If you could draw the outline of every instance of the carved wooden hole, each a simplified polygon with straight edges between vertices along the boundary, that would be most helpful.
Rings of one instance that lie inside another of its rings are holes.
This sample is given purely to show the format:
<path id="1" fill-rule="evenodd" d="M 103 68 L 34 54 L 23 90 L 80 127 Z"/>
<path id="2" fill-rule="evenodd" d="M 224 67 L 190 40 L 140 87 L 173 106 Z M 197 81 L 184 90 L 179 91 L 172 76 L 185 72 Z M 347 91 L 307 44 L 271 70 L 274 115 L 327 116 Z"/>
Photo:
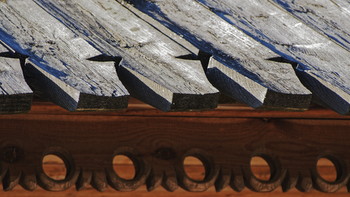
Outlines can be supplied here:
<path id="1" fill-rule="evenodd" d="M 272 176 L 271 169 L 269 162 L 262 156 L 253 156 L 250 161 L 250 166 L 252 174 L 258 179 L 262 181 L 268 181 L 270 180 Z"/>
<path id="2" fill-rule="evenodd" d="M 339 177 L 339 173 L 336 165 L 332 159 L 326 157 L 322 157 L 320 158 L 319 158 L 316 165 L 317 171 L 320 177 L 326 181 L 331 182 L 335 182 Z"/>
<path id="3" fill-rule="evenodd" d="M 48 154 L 44 156 L 42 162 L 42 167 L 45 174 L 50 178 L 54 180 L 59 181 L 65 180 L 66 177 L 68 172 L 66 164 L 63 159 L 59 156 L 54 154 Z"/>
<path id="4" fill-rule="evenodd" d="M 125 155 L 116 155 L 113 159 L 113 168 L 116 174 L 121 178 L 127 180 L 131 180 L 135 178 L 136 174 L 136 169 L 133 160 L 129 157 Z"/>
<path id="5" fill-rule="evenodd" d="M 191 179 L 195 181 L 202 181 L 205 179 L 206 175 L 206 168 L 204 163 L 200 158 L 193 156 L 188 156 L 184 158 L 183 164 L 184 170 L 187 176 Z"/>

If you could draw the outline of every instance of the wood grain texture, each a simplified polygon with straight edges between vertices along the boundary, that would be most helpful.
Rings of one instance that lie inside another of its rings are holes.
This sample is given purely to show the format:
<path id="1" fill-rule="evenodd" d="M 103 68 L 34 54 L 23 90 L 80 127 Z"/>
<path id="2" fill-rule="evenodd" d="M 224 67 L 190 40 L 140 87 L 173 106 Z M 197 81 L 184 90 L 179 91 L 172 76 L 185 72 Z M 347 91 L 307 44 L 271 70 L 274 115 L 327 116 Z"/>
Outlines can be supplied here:
<path id="1" fill-rule="evenodd" d="M 131 97 L 129 101 L 129 107 L 123 112 L 106 113 L 102 112 L 84 112 L 85 115 L 94 115 L 117 116 L 133 116 L 156 117 L 208 117 L 233 118 L 259 118 L 264 119 L 267 121 L 272 118 L 285 118 L 308 119 L 318 119 L 322 120 L 327 119 L 334 120 L 350 120 L 349 116 L 340 115 L 335 112 L 316 105 L 310 108 L 310 110 L 304 112 L 290 111 L 284 111 L 258 110 L 245 105 L 237 103 L 231 104 L 221 104 L 214 110 L 198 112 L 199 111 L 183 112 L 163 112 L 151 106 Z M 40 101 L 35 101 L 30 112 L 39 116 L 45 116 L 47 113 L 59 115 L 82 115 L 78 112 L 67 112 L 60 107 L 48 102 Z M 18 116 L 18 118 L 25 118 L 26 114 L 22 116 Z"/>
<path id="2" fill-rule="evenodd" d="M 127 105 L 127 99 L 128 93 L 119 80 L 114 66 L 114 62 L 93 62 L 87 59 L 103 54 L 86 41 L 71 31 L 32 1 L 9 0 L 4 3 L 0 3 L 0 14 L 2 19 L 0 23 L 0 30 L 1 40 L 14 49 L 17 53 L 28 56 L 25 67 L 26 74 L 35 79 L 36 83 L 32 84 L 41 91 L 48 95 L 54 102 L 67 109 L 72 111 L 79 110 L 107 110 L 125 108 Z"/>
<path id="3" fill-rule="evenodd" d="M 109 188 L 102 193 L 92 190 L 90 185 L 86 189 L 78 192 L 74 189 L 70 189 L 64 192 L 56 193 L 50 193 L 39 188 L 33 192 L 29 192 L 19 187 L 15 187 L 11 192 L 0 192 L 1 196 L 32 196 L 63 195 L 67 196 L 70 195 L 78 196 L 82 195 L 87 196 L 110 196 L 114 195 L 131 196 L 195 196 L 232 196 L 236 195 L 247 196 L 286 196 L 301 195 L 301 193 L 294 189 L 286 193 L 282 193 L 281 188 L 271 193 L 252 193 L 246 189 L 242 191 L 239 194 L 227 188 L 219 193 L 215 192 L 213 187 L 204 193 L 191 193 L 180 189 L 172 193 L 170 193 L 164 189 L 158 188 L 149 193 L 144 185 L 131 193 L 121 192 L 117 192 L 110 188 Z M 62 162 L 58 162 L 56 158 L 48 156 L 46 162 L 43 167 L 49 175 L 55 178 L 62 178 L 66 173 L 64 165 Z M 254 161 L 252 164 L 254 166 L 257 177 L 261 177 L 270 176 L 270 172 L 262 163 Z M 119 172 L 127 176 L 127 175 L 132 174 L 134 166 L 127 160 L 123 160 L 118 163 L 118 168 L 122 170 Z M 321 165 L 322 167 L 320 172 L 325 176 L 335 180 L 334 170 L 328 163 L 322 162 Z M 189 173 L 195 174 L 200 171 L 201 173 L 202 166 L 197 165 L 199 163 L 189 159 L 186 165 Z M 306 197 L 310 196 L 324 196 L 326 194 L 315 191 L 304 193 L 302 195 Z M 332 196 L 343 196 L 348 195 L 344 188 Z"/>
<path id="4" fill-rule="evenodd" d="M 350 50 L 350 30 L 349 32 L 350 24 L 348 20 L 350 16 L 350 4 L 347 0 L 334 1 L 320 0 L 314 1 L 308 0 L 304 1 L 278 0 L 274 0 L 274 2 L 282 7 L 298 18 L 300 20 L 314 29 L 326 35 L 330 38 L 337 42 L 344 47 Z"/>
<path id="5" fill-rule="evenodd" d="M 302 119 L 298 118 L 239 118 L 229 117 L 223 118 L 218 115 L 197 117 L 187 116 L 134 115 L 130 116 L 113 113 L 79 113 L 68 115 L 62 109 L 60 114 L 49 110 L 45 113 L 34 111 L 26 115 L 0 115 L 0 126 L 1 176 L 6 189 L 13 189 L 17 184 L 24 185 L 31 190 L 37 185 L 47 190 L 62 191 L 76 186 L 79 190 L 93 186 L 96 190 L 105 191 L 109 186 L 119 191 L 134 191 L 144 185 L 151 191 L 161 186 L 170 191 L 182 189 L 189 191 L 207 191 L 215 187 L 219 191 L 229 188 L 239 191 L 247 189 L 260 192 L 273 191 L 281 187 L 285 192 L 295 188 L 301 191 L 309 191 L 313 189 L 325 192 L 337 192 L 348 184 L 349 176 L 349 137 L 348 133 L 350 126 L 348 120 L 321 120 L 317 118 Z M 67 167 L 67 177 L 61 181 L 55 181 L 47 177 L 41 166 L 42 156 L 49 154 L 60 155 Z M 136 172 L 134 179 L 128 180 L 121 178 L 114 172 L 112 162 L 115 155 L 126 155 L 134 161 Z M 183 167 L 183 159 L 188 156 L 195 156 L 203 162 L 207 173 L 203 180 L 196 181 L 188 177 Z M 262 156 L 269 163 L 272 173 L 268 182 L 257 179 L 250 169 L 250 160 L 252 156 Z M 338 175 L 334 182 L 326 181 L 318 175 L 316 164 L 320 156 L 329 158 L 335 163 Z"/>
<path id="6" fill-rule="evenodd" d="M 206 6 L 223 19 L 232 25 L 237 27 L 287 60 L 297 63 L 296 71 L 305 86 L 312 91 L 315 96 L 331 108 L 339 113 L 344 114 L 349 113 L 350 105 L 350 95 L 349 60 L 350 52 L 325 36 L 312 29 L 284 10 L 267 0 L 260 1 L 256 0 L 243 1 L 233 1 L 199 0 L 202 4 Z"/>
<path id="7" fill-rule="evenodd" d="M 279 63 L 266 60 L 277 56 L 277 55 L 239 30 L 211 12 L 197 2 L 188 0 L 179 2 L 171 1 L 151 1 L 135 0 L 130 2 L 138 9 L 149 15 L 167 27 L 181 36 L 202 51 L 213 56 L 207 68 L 207 75 L 210 81 L 222 92 L 242 102 L 244 102 L 254 107 L 287 108 L 306 109 L 310 101 L 311 93 L 300 83 L 290 64 Z"/>
<path id="8" fill-rule="evenodd" d="M 188 60 L 180 58 L 188 56 L 195 58 L 196 55 L 174 41 L 171 34 L 165 35 L 157 30 L 151 25 L 117 2 L 112 0 L 106 1 L 95 0 L 73 1 L 57 1 L 35 0 L 39 4 L 51 14 L 66 25 L 80 36 L 87 40 L 100 50 L 113 57 L 121 57 L 122 59 L 118 67 L 118 73 L 121 79 L 128 89 L 131 95 L 164 111 L 179 110 L 192 110 L 211 109 L 217 107 L 218 91 L 208 81 L 199 60 Z"/>
<path id="9" fill-rule="evenodd" d="M 216 196 L 232 196 L 236 195 L 245 196 L 252 196 L 250 195 L 263 196 L 267 195 L 274 196 L 283 196 L 302 195 L 307 197 L 312 196 L 324 195 L 326 194 L 314 191 L 307 193 L 303 193 L 299 192 L 294 189 L 286 193 L 282 193 L 281 188 L 279 188 L 275 191 L 271 193 L 266 194 L 262 193 L 254 193 L 250 192 L 246 189 L 238 193 L 227 188 L 219 193 L 214 191 L 214 187 L 210 189 L 204 193 L 194 193 L 186 192 L 180 189 L 172 193 L 169 192 L 164 189 L 160 188 L 155 189 L 151 192 L 148 192 L 145 186 L 141 187 L 135 191 L 131 193 L 119 192 L 114 191 L 112 188 L 109 188 L 102 193 L 92 190 L 91 186 L 90 186 L 84 190 L 77 192 L 73 189 L 69 189 L 68 191 L 58 193 L 61 195 L 72 195 L 77 196 L 81 195 L 92 196 L 108 196 L 114 194 L 114 195 L 135 196 L 169 196 L 167 195 L 176 196 L 207 196 L 211 195 Z M 51 176 L 61 177 L 60 174 L 66 174 L 63 170 L 65 164 L 60 163 L 55 160 L 51 160 L 47 159 L 44 168 L 48 171 Z M 263 164 L 255 162 L 252 164 L 255 169 L 256 175 L 257 177 L 261 177 L 270 176 L 269 172 Z M 134 167 L 127 161 L 121 161 L 118 166 L 122 171 L 119 172 L 126 175 L 132 174 L 134 172 L 131 172 Z M 202 170 L 202 166 L 197 165 L 199 164 L 194 161 L 190 159 L 186 165 L 189 173 L 196 174 Z M 322 163 L 322 170 L 320 171 L 323 175 L 331 178 L 335 178 L 332 167 L 326 163 Z M 0 193 L 3 195 L 30 195 L 30 193 L 16 186 L 13 191 L 5 193 L 4 192 Z M 31 193 L 36 196 L 48 195 L 49 193 L 40 189 L 38 189 Z M 347 194 L 345 188 L 332 195 L 334 196 L 343 196 Z M 56 195 L 54 192 L 52 195 Z M 326 195 L 329 196 L 330 194 Z"/>
<path id="10" fill-rule="evenodd" d="M 162 188 L 157 189 L 151 192 L 147 192 L 147 188 L 143 187 L 133 192 L 118 192 L 110 188 L 102 193 L 91 189 L 77 192 L 74 188 L 68 190 L 64 192 L 50 192 L 40 189 L 33 192 L 27 191 L 17 187 L 12 191 L 8 192 L 0 192 L 3 197 L 30 197 L 34 196 L 39 197 L 47 197 L 45 196 L 59 197 L 63 196 L 67 197 L 71 196 L 82 197 L 112 197 L 116 196 L 127 197 L 161 197 L 165 196 L 170 197 L 229 197 L 239 196 L 244 197 L 293 197 L 297 196 L 310 197 L 327 197 L 331 196 L 336 197 L 346 197 L 350 194 L 345 189 L 333 194 L 318 192 L 320 191 L 313 191 L 306 193 L 302 193 L 298 190 L 294 189 L 288 192 L 282 192 L 281 190 L 277 190 L 273 192 L 266 193 L 262 193 L 252 192 L 245 188 L 242 192 L 238 193 L 230 189 L 226 189 L 219 193 L 212 189 L 205 192 L 198 193 L 188 192 L 181 189 L 174 192 L 169 192 Z"/>
<path id="11" fill-rule="evenodd" d="M 19 113 L 28 112 L 31 107 L 32 97 L 33 93 L 25 81 L 21 67 L 21 61 L 19 57 L 16 58 L 16 54 L 10 48 L 0 41 L 0 114 L 7 113 Z"/>

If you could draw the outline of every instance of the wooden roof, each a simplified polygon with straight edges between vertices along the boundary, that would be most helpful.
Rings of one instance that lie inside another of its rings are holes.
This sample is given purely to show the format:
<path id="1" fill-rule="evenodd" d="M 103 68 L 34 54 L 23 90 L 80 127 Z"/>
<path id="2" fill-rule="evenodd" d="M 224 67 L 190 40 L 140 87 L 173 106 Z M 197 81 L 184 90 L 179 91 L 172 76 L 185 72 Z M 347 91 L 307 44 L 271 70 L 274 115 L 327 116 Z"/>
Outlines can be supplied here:
<path id="1" fill-rule="evenodd" d="M 185 0 L 181 1 L 113 0 L 75 0 L 69 1 L 27 0 L 0 0 L 0 77 L 0 113 L 17 113 L 29 111 L 33 93 L 45 96 L 58 105 L 70 111 L 113 110 L 126 108 L 129 94 L 163 111 L 209 110 L 217 107 L 220 93 L 256 108 L 291 110 L 306 110 L 313 99 L 341 114 L 348 114 L 350 109 L 350 56 L 349 23 L 350 3 L 346 1 L 309 1 L 297 2 L 293 1 L 243 0 L 234 1 L 226 0 Z"/>

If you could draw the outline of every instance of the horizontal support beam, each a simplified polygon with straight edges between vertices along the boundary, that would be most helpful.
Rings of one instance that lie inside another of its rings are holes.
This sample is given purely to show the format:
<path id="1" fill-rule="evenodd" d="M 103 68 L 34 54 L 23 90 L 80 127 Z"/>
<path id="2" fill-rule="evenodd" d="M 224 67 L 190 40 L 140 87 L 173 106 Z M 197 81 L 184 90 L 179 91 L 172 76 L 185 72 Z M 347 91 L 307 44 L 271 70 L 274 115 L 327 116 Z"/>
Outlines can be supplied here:
<path id="1" fill-rule="evenodd" d="M 111 188 L 106 189 L 103 193 L 95 190 L 87 189 L 89 190 L 82 190 L 77 192 L 75 188 L 69 189 L 63 192 L 52 192 L 46 191 L 42 189 L 38 189 L 34 191 L 26 191 L 21 188 L 17 187 L 12 191 L 8 192 L 0 191 L 0 195 L 4 197 L 20 197 L 28 195 L 34 195 L 37 197 L 45 197 L 49 196 L 54 197 L 60 197 L 63 195 L 67 196 L 84 197 L 115 197 L 116 195 L 122 197 L 133 197 L 137 196 L 148 197 L 162 196 L 175 197 L 185 197 L 202 196 L 207 197 L 212 196 L 219 197 L 223 197 L 239 195 L 240 196 L 259 197 L 263 196 L 276 197 L 283 197 L 298 196 L 302 195 L 304 197 L 329 197 L 330 195 L 329 193 L 324 193 L 317 191 L 311 191 L 307 193 L 302 193 L 294 188 L 288 192 L 283 192 L 280 190 L 268 193 L 262 193 L 252 192 L 246 189 L 239 193 L 235 192 L 228 188 L 220 192 L 216 192 L 214 188 L 210 189 L 204 193 L 193 193 L 185 191 L 180 189 L 174 192 L 169 192 L 162 188 L 159 188 L 151 192 L 147 192 L 146 187 L 142 187 L 134 192 L 117 192 Z M 348 197 L 349 195 L 345 188 L 336 193 L 332 195 L 338 197 Z"/>
<path id="2" fill-rule="evenodd" d="M 245 188 L 255 191 L 272 191 L 281 186 L 286 191 L 295 187 L 301 191 L 308 191 L 313 188 L 325 192 L 335 192 L 347 185 L 349 174 L 347 170 L 349 166 L 350 135 L 348 133 L 350 126 L 349 120 L 321 120 L 317 118 L 272 118 L 267 114 L 260 118 L 236 118 L 230 117 L 222 118 L 219 114 L 201 117 L 193 115 L 183 116 L 184 112 L 173 112 L 176 116 L 161 116 L 161 114 L 143 114 L 127 116 L 128 112 L 120 113 L 78 113 L 70 114 L 53 106 L 41 104 L 40 109 L 26 115 L 0 116 L 0 144 L 2 173 L 0 173 L 6 190 L 10 190 L 19 183 L 30 191 L 38 186 L 51 191 L 60 191 L 75 187 L 82 189 L 91 184 L 94 188 L 102 191 L 109 187 L 122 191 L 132 191 L 144 185 L 150 190 L 161 186 L 170 191 L 176 190 L 180 187 L 189 191 L 205 191 L 214 187 L 218 190 L 229 188 L 239 191 Z M 66 178 L 61 181 L 54 181 L 45 174 L 42 168 L 42 157 L 47 154 L 56 154 L 64 160 L 68 170 Z M 125 155 L 132 159 L 136 167 L 135 179 L 129 180 L 120 179 L 114 171 L 112 162 L 114 155 Z M 206 175 L 203 181 L 195 181 L 189 178 L 183 167 L 183 159 L 188 156 L 196 156 L 206 165 Z M 316 162 L 321 157 L 326 157 L 334 162 L 338 170 L 336 182 L 325 182 L 317 173 Z M 260 156 L 269 162 L 272 174 L 268 181 L 262 181 L 253 176 L 250 166 L 251 156 Z M 234 114 L 234 109 L 226 111 Z"/>

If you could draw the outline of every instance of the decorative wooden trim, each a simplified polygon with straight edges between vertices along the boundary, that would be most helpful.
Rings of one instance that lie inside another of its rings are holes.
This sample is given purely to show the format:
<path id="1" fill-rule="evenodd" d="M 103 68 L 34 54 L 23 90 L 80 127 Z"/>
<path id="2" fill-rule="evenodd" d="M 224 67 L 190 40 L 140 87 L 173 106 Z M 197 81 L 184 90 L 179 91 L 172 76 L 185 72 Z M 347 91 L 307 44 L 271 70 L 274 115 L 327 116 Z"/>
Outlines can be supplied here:
<path id="1" fill-rule="evenodd" d="M 252 191 L 269 192 L 281 186 L 285 192 L 295 187 L 301 191 L 309 191 L 313 188 L 323 192 L 335 192 L 349 183 L 349 164 L 350 136 L 348 132 L 350 128 L 349 118 L 324 109 L 316 109 L 301 113 L 285 112 L 284 116 L 272 112 L 252 110 L 248 107 L 233 105 L 221 106 L 216 111 L 202 112 L 197 117 L 196 112 L 180 112 L 164 113 L 134 101 L 126 112 L 108 112 L 71 113 L 47 103 L 35 103 L 30 114 L 0 115 L 1 178 L 5 190 L 11 190 L 18 184 L 28 190 L 35 190 L 38 186 L 51 191 L 63 191 L 75 186 L 79 191 L 90 185 L 102 192 L 109 186 L 119 191 L 133 191 L 145 184 L 150 192 L 160 186 L 170 191 L 176 190 L 180 187 L 188 191 L 205 191 L 213 186 L 218 191 L 230 187 L 238 192 L 247 187 Z M 56 154 L 64 160 L 67 167 L 67 175 L 64 180 L 56 181 L 47 177 L 41 166 L 42 157 L 47 154 Z M 124 180 L 114 172 L 112 162 L 114 156 L 119 154 L 129 156 L 134 162 L 136 169 L 136 177 L 131 180 Z M 206 175 L 203 181 L 196 181 L 189 178 L 183 170 L 183 161 L 186 156 L 196 156 L 203 162 L 206 169 Z M 252 174 L 249 163 L 252 156 L 262 156 L 270 165 L 272 174 L 270 180 L 266 181 L 259 180 Z M 316 170 L 316 162 L 321 157 L 326 157 L 333 161 L 338 171 L 338 176 L 335 182 L 328 182 L 320 178 Z M 305 113 L 305 118 L 299 115 Z"/>

